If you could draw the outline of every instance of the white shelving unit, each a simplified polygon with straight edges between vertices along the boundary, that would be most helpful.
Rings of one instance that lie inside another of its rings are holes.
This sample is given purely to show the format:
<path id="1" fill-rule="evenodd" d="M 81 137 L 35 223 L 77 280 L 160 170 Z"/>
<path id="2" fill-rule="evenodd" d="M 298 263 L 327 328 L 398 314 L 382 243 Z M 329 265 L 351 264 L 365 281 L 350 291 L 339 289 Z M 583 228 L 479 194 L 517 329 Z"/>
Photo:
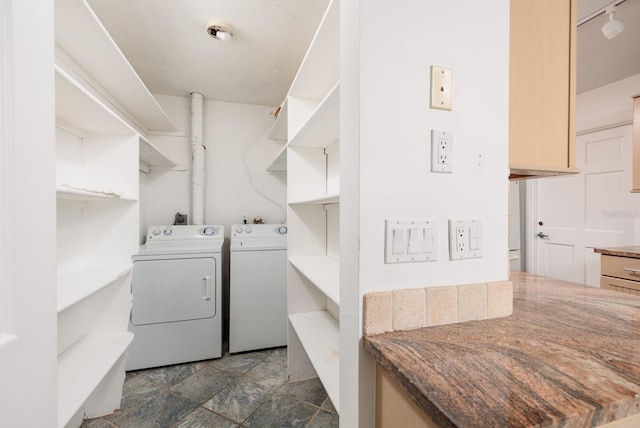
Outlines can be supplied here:
<path id="1" fill-rule="evenodd" d="M 287 96 L 287 144 L 269 168 L 283 169 L 286 164 L 288 211 L 288 305 L 289 315 L 288 360 L 290 379 L 303 379 L 317 375 L 323 384 L 335 408 L 339 409 L 340 356 L 339 345 L 339 319 L 340 267 L 338 245 L 340 194 L 339 165 L 339 106 L 340 96 L 339 73 L 339 0 L 331 1 Z"/>
<path id="2" fill-rule="evenodd" d="M 125 374 L 125 352 L 133 337 L 127 330 L 131 304 L 130 285 L 132 264 L 131 256 L 138 251 L 139 205 L 139 164 L 172 166 L 176 164 L 150 142 L 145 134 L 151 130 L 173 131 L 172 124 L 103 27 L 85 0 L 55 0 L 56 56 L 55 72 L 56 98 L 56 164 L 57 234 L 58 390 L 58 427 L 79 427 L 84 418 L 113 413 L 120 405 Z"/>

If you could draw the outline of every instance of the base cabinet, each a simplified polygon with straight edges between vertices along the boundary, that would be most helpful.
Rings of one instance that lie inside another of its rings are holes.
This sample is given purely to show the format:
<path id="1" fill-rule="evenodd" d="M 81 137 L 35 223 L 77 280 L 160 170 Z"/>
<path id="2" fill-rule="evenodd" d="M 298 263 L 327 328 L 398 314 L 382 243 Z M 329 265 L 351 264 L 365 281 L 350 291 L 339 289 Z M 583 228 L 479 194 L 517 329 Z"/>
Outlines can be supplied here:
<path id="1" fill-rule="evenodd" d="M 380 366 L 376 364 L 376 428 L 393 428 L 397 427 L 412 428 L 436 428 L 437 426 L 411 399 L 397 382 Z"/>
<path id="2" fill-rule="evenodd" d="M 640 259 L 628 257 L 605 255 L 601 255 L 601 273 L 600 288 L 623 292 L 629 294 L 640 295 Z"/>

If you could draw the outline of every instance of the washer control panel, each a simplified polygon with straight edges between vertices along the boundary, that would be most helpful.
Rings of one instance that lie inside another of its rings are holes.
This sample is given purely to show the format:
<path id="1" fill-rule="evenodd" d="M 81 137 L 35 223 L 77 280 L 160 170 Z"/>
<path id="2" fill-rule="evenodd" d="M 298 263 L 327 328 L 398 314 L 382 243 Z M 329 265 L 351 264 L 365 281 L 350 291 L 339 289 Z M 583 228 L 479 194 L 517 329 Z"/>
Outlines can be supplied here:
<path id="1" fill-rule="evenodd" d="M 195 240 L 210 239 L 222 239 L 224 236 L 224 227 L 219 225 L 161 225 L 157 226 L 150 226 L 148 229 L 147 238 L 147 242 L 162 241 Z"/>
<path id="2" fill-rule="evenodd" d="M 232 237 L 254 237 L 258 238 L 277 237 L 286 237 L 287 232 L 288 230 L 286 225 L 282 224 L 236 224 L 231 226 Z"/>

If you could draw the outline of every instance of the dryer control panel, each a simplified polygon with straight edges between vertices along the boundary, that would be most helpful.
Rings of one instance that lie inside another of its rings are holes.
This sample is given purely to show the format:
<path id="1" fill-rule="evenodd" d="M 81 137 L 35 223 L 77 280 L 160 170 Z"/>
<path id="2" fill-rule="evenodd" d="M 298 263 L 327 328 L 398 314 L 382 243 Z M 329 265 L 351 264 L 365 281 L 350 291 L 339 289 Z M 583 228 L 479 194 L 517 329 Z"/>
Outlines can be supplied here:
<path id="1" fill-rule="evenodd" d="M 239 237 L 254 237 L 258 238 L 281 237 L 286 237 L 288 229 L 286 225 L 282 224 L 236 224 L 231 226 L 232 238 Z"/>
<path id="2" fill-rule="evenodd" d="M 151 226 L 148 228 L 147 239 L 147 243 L 157 241 L 170 241 L 193 240 L 200 240 L 213 238 L 218 239 L 223 238 L 224 234 L 224 227 L 219 225 L 160 225 L 158 226 Z"/>

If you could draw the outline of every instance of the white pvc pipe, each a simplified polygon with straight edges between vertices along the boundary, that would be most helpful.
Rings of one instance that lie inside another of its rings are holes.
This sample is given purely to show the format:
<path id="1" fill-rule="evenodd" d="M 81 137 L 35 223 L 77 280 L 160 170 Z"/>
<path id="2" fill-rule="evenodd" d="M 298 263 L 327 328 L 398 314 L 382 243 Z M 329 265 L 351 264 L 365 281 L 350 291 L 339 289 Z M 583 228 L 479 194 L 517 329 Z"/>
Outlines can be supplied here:
<path id="1" fill-rule="evenodd" d="M 205 147 L 203 139 L 203 104 L 204 98 L 201 93 L 191 92 L 192 106 L 191 145 L 192 151 L 192 225 L 204 225 L 204 197 L 206 172 L 205 157 Z"/>

